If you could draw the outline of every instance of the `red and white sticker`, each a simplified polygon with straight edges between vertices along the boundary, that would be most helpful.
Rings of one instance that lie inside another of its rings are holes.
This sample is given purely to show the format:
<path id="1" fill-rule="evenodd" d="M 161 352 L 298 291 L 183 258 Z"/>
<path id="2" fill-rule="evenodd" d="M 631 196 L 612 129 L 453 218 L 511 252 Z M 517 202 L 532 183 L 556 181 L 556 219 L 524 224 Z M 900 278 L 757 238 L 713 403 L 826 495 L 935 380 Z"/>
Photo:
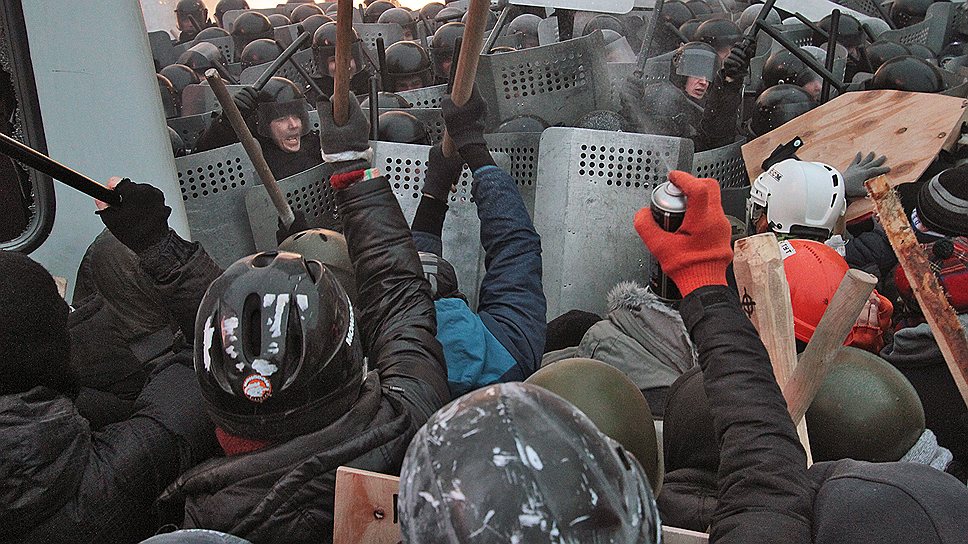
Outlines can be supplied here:
<path id="1" fill-rule="evenodd" d="M 253 374 L 244 379 L 243 386 L 243 392 L 248 399 L 255 402 L 261 402 L 271 396 L 272 390 L 271 383 L 268 378 L 258 374 Z"/>

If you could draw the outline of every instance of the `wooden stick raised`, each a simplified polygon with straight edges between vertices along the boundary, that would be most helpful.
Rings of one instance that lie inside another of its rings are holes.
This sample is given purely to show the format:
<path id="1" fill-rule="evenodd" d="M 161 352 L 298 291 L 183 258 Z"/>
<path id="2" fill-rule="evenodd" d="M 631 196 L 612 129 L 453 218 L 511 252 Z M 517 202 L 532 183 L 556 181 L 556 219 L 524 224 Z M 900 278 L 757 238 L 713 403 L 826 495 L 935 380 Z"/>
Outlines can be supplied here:
<path id="1" fill-rule="evenodd" d="M 335 63 L 333 109 L 334 121 L 338 126 L 342 126 L 347 122 L 349 113 L 348 108 L 348 97 L 350 90 L 350 64 L 352 59 L 353 35 L 352 21 L 353 17 L 353 0 L 338 0 L 336 25 L 337 29 L 337 41 L 335 55 Z"/>
<path id="2" fill-rule="evenodd" d="M 268 165 L 265 160 L 261 146 L 252 135 L 239 110 L 224 83 L 215 69 L 209 69 L 205 75 L 226 117 L 230 123 L 254 166 L 277 212 L 283 223 L 287 228 L 291 226 L 295 220 L 293 211 L 277 183 Z"/>
<path id="3" fill-rule="evenodd" d="M 882 225 L 904 271 L 910 281 L 910 285 L 964 401 L 968 405 L 968 339 L 956 313 L 948 301 L 933 271 L 926 255 L 918 243 L 898 197 L 891 188 L 885 175 L 867 181 L 867 186 Z"/>
<path id="4" fill-rule="evenodd" d="M 734 271 L 742 306 L 756 329 L 770 357 L 777 383 L 782 391 L 793 374 L 797 364 L 796 344 L 794 333 L 792 305 L 778 242 L 774 233 L 765 233 L 738 240 L 735 245 L 734 262 Z M 798 434 L 807 456 L 808 464 L 813 463 L 805 420 L 796 421 Z"/>
<path id="5" fill-rule="evenodd" d="M 480 54 L 483 44 L 488 12 L 490 4 L 489 0 L 471 0 L 467 13 L 467 21 L 464 32 L 451 94 L 451 99 L 455 105 L 462 106 L 468 101 L 473 91 Z M 445 156 L 452 157 L 457 151 L 449 135 L 445 130 L 442 146 L 442 150 Z"/>
<path id="6" fill-rule="evenodd" d="M 802 418 L 822 385 L 829 370 L 829 366 L 852 328 L 877 282 L 876 277 L 852 268 L 846 274 L 830 302 L 797 364 L 790 378 L 782 389 L 792 418 L 796 423 Z"/>

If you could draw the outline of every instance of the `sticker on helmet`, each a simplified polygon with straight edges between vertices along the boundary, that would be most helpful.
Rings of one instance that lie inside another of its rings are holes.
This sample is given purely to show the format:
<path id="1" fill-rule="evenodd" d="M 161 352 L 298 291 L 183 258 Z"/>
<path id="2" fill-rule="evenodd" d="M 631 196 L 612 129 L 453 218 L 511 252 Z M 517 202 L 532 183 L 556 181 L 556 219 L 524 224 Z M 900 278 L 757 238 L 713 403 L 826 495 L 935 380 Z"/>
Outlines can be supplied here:
<path id="1" fill-rule="evenodd" d="M 791 244 L 787 241 L 782 241 L 779 245 L 781 255 L 783 259 L 785 259 L 796 254 L 796 251 Z"/>
<path id="2" fill-rule="evenodd" d="M 243 383 L 243 392 L 248 399 L 255 402 L 261 402 L 270 397 L 272 392 L 271 382 L 264 376 L 258 374 L 254 374 L 247 377 Z"/>
<path id="3" fill-rule="evenodd" d="M 347 346 L 352 346 L 352 344 L 355 332 L 355 325 L 354 312 L 352 304 L 348 302 L 349 312 L 349 324 L 348 329 L 345 340 Z"/>

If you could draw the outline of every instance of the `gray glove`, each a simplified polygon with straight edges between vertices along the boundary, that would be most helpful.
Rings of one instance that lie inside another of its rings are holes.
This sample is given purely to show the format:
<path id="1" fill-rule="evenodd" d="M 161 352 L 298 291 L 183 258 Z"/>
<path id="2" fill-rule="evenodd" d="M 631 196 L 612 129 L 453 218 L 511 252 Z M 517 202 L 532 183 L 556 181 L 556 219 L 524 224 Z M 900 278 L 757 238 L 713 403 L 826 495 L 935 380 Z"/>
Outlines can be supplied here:
<path id="1" fill-rule="evenodd" d="M 875 157 L 873 151 L 864 157 L 859 151 L 850 165 L 848 166 L 843 175 L 846 183 L 846 198 L 853 198 L 866 197 L 867 190 L 864 184 L 867 180 L 890 172 L 890 167 L 884 165 L 886 160 L 886 156 Z"/>

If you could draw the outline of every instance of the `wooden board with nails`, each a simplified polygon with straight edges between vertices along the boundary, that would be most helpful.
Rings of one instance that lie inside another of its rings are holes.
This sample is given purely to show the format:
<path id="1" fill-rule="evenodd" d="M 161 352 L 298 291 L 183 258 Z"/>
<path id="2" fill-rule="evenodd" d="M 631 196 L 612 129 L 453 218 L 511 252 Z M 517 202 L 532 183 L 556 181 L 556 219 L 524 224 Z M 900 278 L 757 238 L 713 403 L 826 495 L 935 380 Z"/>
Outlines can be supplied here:
<path id="1" fill-rule="evenodd" d="M 879 90 L 844 94 L 743 145 L 742 152 L 750 180 L 762 173 L 762 163 L 779 146 L 800 136 L 805 144 L 796 152 L 799 159 L 823 162 L 843 171 L 851 162 L 857 152 L 871 152 L 887 156 L 887 164 L 892 170 L 886 177 L 891 186 L 914 181 L 921 175 L 942 149 L 950 149 L 959 138 L 962 124 L 968 111 L 968 100 L 935 94 Z"/>

